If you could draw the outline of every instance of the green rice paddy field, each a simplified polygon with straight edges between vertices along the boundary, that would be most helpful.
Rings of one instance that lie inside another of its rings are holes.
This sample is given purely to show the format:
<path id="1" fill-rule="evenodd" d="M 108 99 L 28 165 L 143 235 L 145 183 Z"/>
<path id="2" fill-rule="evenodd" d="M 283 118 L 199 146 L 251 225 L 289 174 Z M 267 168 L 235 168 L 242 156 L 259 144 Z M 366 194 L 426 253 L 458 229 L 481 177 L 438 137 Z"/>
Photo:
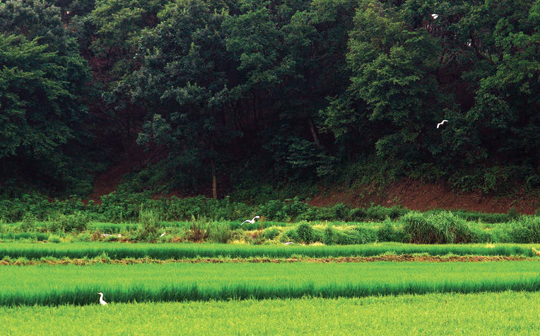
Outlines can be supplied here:
<path id="1" fill-rule="evenodd" d="M 540 244 L 467 244 L 427 245 L 392 243 L 384 243 L 340 246 L 262 245 L 212 244 L 125 244 L 93 242 L 89 243 L 62 243 L 58 244 L 44 243 L 0 243 L 0 260 L 7 257 L 12 258 L 20 258 L 35 259 L 51 257 L 58 258 L 92 258 L 105 254 L 112 259 L 135 258 L 171 259 L 204 258 L 217 258 L 221 257 L 240 258 L 260 257 L 277 258 L 287 258 L 298 256 L 322 258 L 329 257 L 377 256 L 386 253 L 404 254 L 425 253 L 434 256 L 440 256 L 449 254 L 462 255 L 503 256 L 513 256 L 520 255 L 531 257 L 536 255 L 532 248 L 540 250 Z"/>
<path id="2" fill-rule="evenodd" d="M 0 306 L 0 334 L 5 335 L 537 335 L 540 328 L 540 293 L 526 293 L 504 292 L 502 293 L 409 295 L 344 299 L 302 299 L 167 303 L 110 304 L 106 307 L 94 306 L 25 307 L 9 308 Z"/>
<path id="3" fill-rule="evenodd" d="M 246 263 L 150 264 L 129 265 L 101 264 L 90 266 L 2 266 L 0 281 L 0 305 L 14 306 L 19 305 L 33 305 L 92 304 L 97 302 L 97 291 L 103 291 L 111 302 L 174 301 L 197 301 L 243 299 L 299 298 L 304 296 L 329 298 L 408 294 L 414 294 L 458 292 L 462 293 L 514 291 L 540 291 L 540 261 L 477 262 L 476 263 L 466 262 L 438 263 L 424 262 L 404 263 L 384 262 L 362 263 L 316 263 L 250 264 Z"/>
<path id="4" fill-rule="evenodd" d="M 358 246 L 264 246 L 173 244 L 112 244 L 104 243 L 38 244 L 0 243 L 0 260 L 23 258 L 46 261 L 50 258 L 89 258 L 103 255 L 115 259 L 135 258 L 178 259 L 203 257 L 218 258 L 208 262 L 119 264 L 97 263 L 84 266 L 39 263 L 35 265 L 19 266 L 12 264 L 0 266 L 0 335 L 250 335 L 464 335 L 536 335 L 540 329 L 540 259 L 479 262 L 395 262 L 381 261 L 365 263 L 344 262 L 246 263 L 229 262 L 228 258 L 266 257 L 270 258 L 360 256 L 409 253 L 473 255 L 532 256 L 539 246 L 509 244 L 445 245 L 369 244 Z M 98 291 L 104 292 L 108 306 L 99 305 Z"/>

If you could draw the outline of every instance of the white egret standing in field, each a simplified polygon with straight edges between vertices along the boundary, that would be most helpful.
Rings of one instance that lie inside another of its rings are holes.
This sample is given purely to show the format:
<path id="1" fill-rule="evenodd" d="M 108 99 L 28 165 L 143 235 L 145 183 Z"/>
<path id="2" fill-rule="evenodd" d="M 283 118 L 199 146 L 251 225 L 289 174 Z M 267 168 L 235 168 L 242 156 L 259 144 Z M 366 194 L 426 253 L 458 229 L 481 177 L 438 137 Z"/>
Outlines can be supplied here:
<path id="1" fill-rule="evenodd" d="M 443 121 L 437 124 L 437 129 L 446 122 L 448 122 L 448 120 L 443 120 Z"/>
<path id="2" fill-rule="evenodd" d="M 254 218 L 250 220 L 245 220 L 244 223 L 243 221 L 241 225 L 242 225 L 247 222 L 247 223 L 254 224 L 257 218 L 258 219 L 261 217 L 259 216 L 255 216 Z"/>
<path id="3" fill-rule="evenodd" d="M 437 14 L 431 14 L 431 16 L 433 19 L 437 19 L 439 15 Z"/>
<path id="4" fill-rule="evenodd" d="M 100 304 L 104 306 L 107 305 L 107 301 L 106 303 L 103 299 L 103 294 L 102 292 L 98 292 L 98 293 L 100 296 L 100 301 L 99 299 Z"/>

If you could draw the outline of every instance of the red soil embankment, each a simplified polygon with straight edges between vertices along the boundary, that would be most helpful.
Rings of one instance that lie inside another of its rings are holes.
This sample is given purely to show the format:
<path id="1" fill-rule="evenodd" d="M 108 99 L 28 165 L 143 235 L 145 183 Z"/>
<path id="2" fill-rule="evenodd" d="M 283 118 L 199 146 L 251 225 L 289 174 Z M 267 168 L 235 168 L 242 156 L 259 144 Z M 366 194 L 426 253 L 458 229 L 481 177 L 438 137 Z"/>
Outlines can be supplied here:
<path id="1" fill-rule="evenodd" d="M 532 214 L 540 207 L 540 199 L 520 192 L 516 197 L 501 197 L 481 194 L 480 192 L 464 193 L 457 192 L 442 183 L 433 184 L 412 180 L 405 180 L 392 184 L 381 190 L 375 190 L 369 187 L 353 190 L 337 191 L 326 193 L 321 193 L 308 202 L 312 206 L 323 206 L 341 203 L 354 207 L 363 206 L 368 206 L 372 203 L 384 206 L 400 205 L 409 209 L 424 211 L 432 209 L 466 210 L 489 213 L 507 213 L 511 208 L 515 208 L 519 213 Z"/>

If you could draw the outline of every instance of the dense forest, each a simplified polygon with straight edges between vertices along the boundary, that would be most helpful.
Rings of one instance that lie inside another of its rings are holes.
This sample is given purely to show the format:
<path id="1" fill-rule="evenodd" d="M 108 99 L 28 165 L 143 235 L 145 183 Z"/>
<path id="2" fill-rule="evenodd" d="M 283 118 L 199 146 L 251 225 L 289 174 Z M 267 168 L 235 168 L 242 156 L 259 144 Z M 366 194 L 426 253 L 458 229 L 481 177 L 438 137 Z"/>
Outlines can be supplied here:
<path id="1" fill-rule="evenodd" d="M 95 175 L 124 160 L 132 168 L 126 183 L 129 191 L 183 189 L 207 184 L 216 198 L 254 181 L 350 184 L 410 177 L 445 182 L 461 190 L 503 191 L 516 184 L 531 190 L 540 188 L 540 0 L 461 0 L 454 1 L 412 0 L 0 0 L 0 183 L 3 197 L 11 197 L 23 190 L 37 190 L 50 195 L 89 195 Z M 444 118 L 449 122 L 437 127 Z"/>

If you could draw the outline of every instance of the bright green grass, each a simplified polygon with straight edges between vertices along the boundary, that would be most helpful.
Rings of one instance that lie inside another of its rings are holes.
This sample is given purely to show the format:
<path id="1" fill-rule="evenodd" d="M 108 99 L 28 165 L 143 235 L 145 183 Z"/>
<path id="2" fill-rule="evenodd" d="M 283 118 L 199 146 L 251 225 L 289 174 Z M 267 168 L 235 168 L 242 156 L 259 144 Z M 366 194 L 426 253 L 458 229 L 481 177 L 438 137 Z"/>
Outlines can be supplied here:
<path id="1" fill-rule="evenodd" d="M 218 264 L 142 264 L 129 266 L 104 264 L 92 266 L 4 266 L 0 268 L 0 305 L 30 305 L 91 304 L 97 302 L 97 291 L 103 291 L 112 302 L 150 301 L 198 301 L 240 299 L 297 298 L 305 296 L 316 296 L 328 298 L 343 297 L 362 297 L 375 295 L 420 294 L 439 292 L 456 292 L 467 293 L 487 291 L 498 292 L 507 290 L 524 291 L 540 291 L 540 261 L 522 261 L 521 262 L 451 263 L 392 263 L 388 262 L 328 264 L 308 263 L 280 264 L 236 264 L 232 263 Z"/>
<path id="2" fill-rule="evenodd" d="M 41 243 L 0 243 L 0 260 L 5 257 L 16 258 L 38 259 L 46 257 L 61 258 L 65 257 L 74 258 L 93 258 L 104 253 L 113 259 L 149 257 L 153 259 L 180 259 L 201 257 L 208 258 L 230 257 L 235 258 L 265 257 L 274 258 L 287 258 L 295 256 L 318 257 L 377 256 L 388 252 L 399 254 L 428 253 L 430 255 L 446 255 L 450 253 L 460 255 L 511 256 L 515 255 L 534 256 L 532 248 L 540 249 L 540 244 L 503 244 L 489 245 L 483 244 L 457 245 L 424 245 L 393 243 L 335 246 L 265 245 L 207 244 L 135 244 L 101 243 L 94 242 L 88 243 L 45 244 Z"/>
<path id="3" fill-rule="evenodd" d="M 0 334 L 5 335 L 206 335 L 537 335 L 540 328 L 540 294 L 505 292 L 494 294 L 433 294 L 422 296 L 375 297 L 356 299 L 317 299 L 211 302 L 114 304 L 104 307 L 98 306 L 22 307 L 12 308 L 0 307 Z"/>

